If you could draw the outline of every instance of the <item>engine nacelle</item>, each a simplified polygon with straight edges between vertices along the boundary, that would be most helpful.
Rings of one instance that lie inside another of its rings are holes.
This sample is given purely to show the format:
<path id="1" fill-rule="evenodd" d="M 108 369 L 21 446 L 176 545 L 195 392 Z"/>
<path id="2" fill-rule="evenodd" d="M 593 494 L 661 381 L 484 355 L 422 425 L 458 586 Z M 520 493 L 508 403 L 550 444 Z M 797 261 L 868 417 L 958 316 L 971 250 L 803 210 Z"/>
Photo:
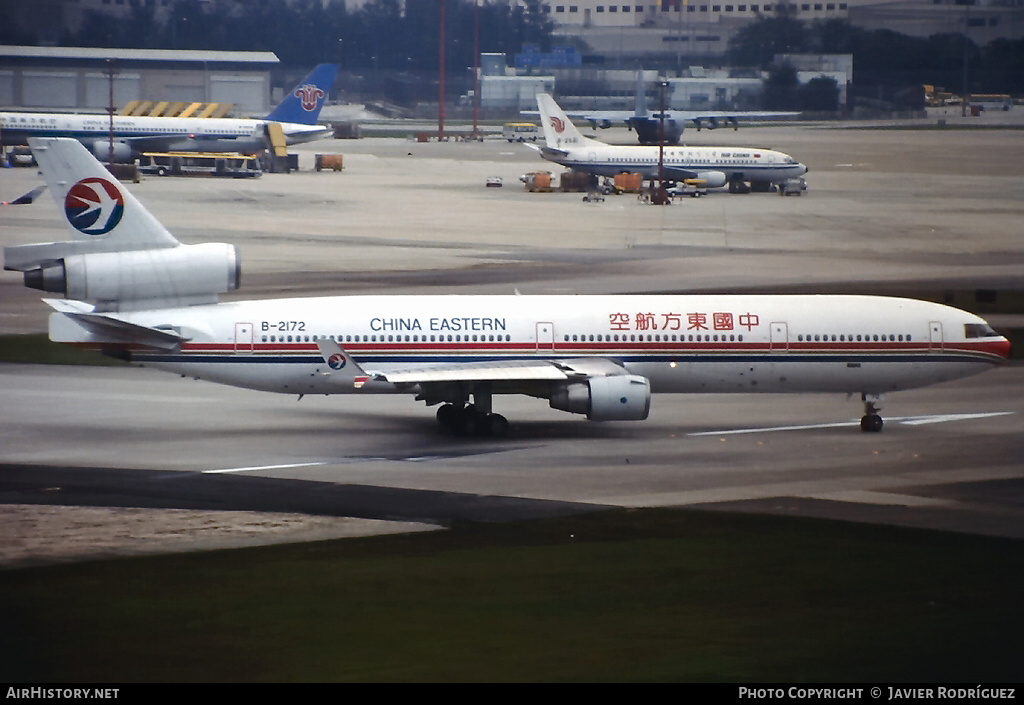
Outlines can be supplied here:
<path id="1" fill-rule="evenodd" d="M 127 142 L 114 140 L 113 145 L 113 162 L 118 163 L 130 163 L 134 161 L 134 150 Z M 98 139 L 93 142 L 91 151 L 100 161 L 105 162 L 111 157 L 111 146 L 110 141 Z"/>
<path id="2" fill-rule="evenodd" d="M 53 265 L 24 272 L 25 286 L 45 291 L 65 294 L 68 298 L 89 302 L 121 302 L 147 300 L 184 303 L 207 300 L 238 288 L 240 280 L 240 257 L 236 247 L 220 242 L 180 246 L 174 248 L 70 255 Z"/>
<path id="3" fill-rule="evenodd" d="M 727 182 L 727 177 L 722 171 L 707 171 L 705 172 L 699 172 L 696 177 L 705 181 L 705 186 L 709 188 L 716 188 L 725 186 Z"/>
<path id="4" fill-rule="evenodd" d="M 572 382 L 558 387 L 552 392 L 549 403 L 552 408 L 585 415 L 592 421 L 633 420 L 645 420 L 649 415 L 651 396 L 650 383 L 645 377 L 632 375 L 614 375 L 603 377 L 594 377 L 581 382 Z"/>

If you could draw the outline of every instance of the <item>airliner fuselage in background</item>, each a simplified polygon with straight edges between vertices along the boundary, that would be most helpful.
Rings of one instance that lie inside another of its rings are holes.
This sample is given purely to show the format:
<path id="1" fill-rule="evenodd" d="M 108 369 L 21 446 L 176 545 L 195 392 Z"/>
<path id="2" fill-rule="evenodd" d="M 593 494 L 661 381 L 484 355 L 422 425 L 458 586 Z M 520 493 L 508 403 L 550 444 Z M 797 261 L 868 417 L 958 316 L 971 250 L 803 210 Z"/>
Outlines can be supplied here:
<path id="1" fill-rule="evenodd" d="M 325 64 L 317 67 L 297 86 L 293 89 L 271 113 L 261 119 L 217 118 L 190 118 L 147 116 L 112 116 L 114 162 L 132 161 L 144 152 L 235 152 L 249 154 L 268 148 L 267 124 L 274 122 L 280 124 L 287 144 L 302 143 L 328 136 L 329 128 L 316 123 L 336 75 L 336 65 Z M 2 112 L 0 116 L 0 145 L 27 145 L 29 137 L 69 137 L 79 140 L 99 158 L 106 160 L 111 149 L 111 118 L 106 115 L 57 113 Z"/>
<path id="2" fill-rule="evenodd" d="M 902 298 L 826 295 L 358 296 L 217 302 L 218 295 L 238 287 L 240 265 L 236 249 L 222 244 L 182 245 L 76 141 L 33 140 L 33 150 L 71 230 L 73 241 L 5 248 L 5 268 L 24 272 L 25 285 L 66 296 L 51 300 L 50 337 L 55 341 L 96 348 L 140 365 L 245 388 L 293 394 L 335 394 L 406 393 L 439 408 L 438 421 L 461 432 L 502 433 L 508 422 L 491 408 L 494 395 L 521 394 L 547 400 L 550 406 L 601 421 L 646 419 L 655 393 L 765 392 L 829 392 L 861 395 L 865 405 L 862 429 L 875 432 L 883 426 L 876 404 L 883 394 L 973 375 L 1006 360 L 1010 344 L 978 316 L 943 305 Z"/>
<path id="3" fill-rule="evenodd" d="M 741 181 L 755 190 L 768 190 L 771 185 L 805 174 L 808 168 L 787 154 L 773 150 L 745 147 L 649 146 L 611 145 L 583 136 L 554 100 L 548 94 L 537 94 L 537 100 L 545 137 L 545 146 L 537 148 L 545 159 L 578 171 L 604 176 L 612 176 L 622 173 L 641 173 L 645 180 L 657 179 L 661 173 L 668 180 L 700 179 L 713 188 L 729 185 L 733 191 Z"/>

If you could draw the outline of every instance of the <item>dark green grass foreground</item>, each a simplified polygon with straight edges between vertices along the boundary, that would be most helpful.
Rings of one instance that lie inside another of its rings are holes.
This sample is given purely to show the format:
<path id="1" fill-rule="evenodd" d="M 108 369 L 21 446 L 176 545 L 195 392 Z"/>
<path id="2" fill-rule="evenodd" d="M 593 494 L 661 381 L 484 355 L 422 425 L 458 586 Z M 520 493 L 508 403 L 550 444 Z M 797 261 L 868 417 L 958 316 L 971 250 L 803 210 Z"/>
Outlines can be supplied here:
<path id="1" fill-rule="evenodd" d="M 621 680 L 986 682 L 1021 679 L 1024 621 L 1021 603 L 1024 542 L 836 522 L 671 510 L 622 511 L 505 525 L 455 525 L 450 531 L 0 571 L 0 679 L 10 682 L 281 681 L 617 681 Z"/>

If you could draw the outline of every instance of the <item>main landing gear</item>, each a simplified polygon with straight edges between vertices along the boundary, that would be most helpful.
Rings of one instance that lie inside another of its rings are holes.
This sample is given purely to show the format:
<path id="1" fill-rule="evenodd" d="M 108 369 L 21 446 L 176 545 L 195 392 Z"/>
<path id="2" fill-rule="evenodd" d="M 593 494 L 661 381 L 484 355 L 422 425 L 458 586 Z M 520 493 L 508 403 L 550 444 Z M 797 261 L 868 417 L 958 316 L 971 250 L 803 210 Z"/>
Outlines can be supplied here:
<path id="1" fill-rule="evenodd" d="M 443 429 L 456 435 L 465 436 L 471 435 L 500 437 L 506 435 L 508 428 L 508 421 L 500 414 L 485 412 L 473 404 L 461 405 L 446 403 L 439 407 L 436 416 L 439 423 Z"/>
<path id="2" fill-rule="evenodd" d="M 860 424 L 862 432 L 881 432 L 883 427 L 883 420 L 878 412 L 879 410 L 878 404 L 881 400 L 881 395 L 877 395 L 861 394 L 864 405 L 865 414 L 861 420 Z"/>

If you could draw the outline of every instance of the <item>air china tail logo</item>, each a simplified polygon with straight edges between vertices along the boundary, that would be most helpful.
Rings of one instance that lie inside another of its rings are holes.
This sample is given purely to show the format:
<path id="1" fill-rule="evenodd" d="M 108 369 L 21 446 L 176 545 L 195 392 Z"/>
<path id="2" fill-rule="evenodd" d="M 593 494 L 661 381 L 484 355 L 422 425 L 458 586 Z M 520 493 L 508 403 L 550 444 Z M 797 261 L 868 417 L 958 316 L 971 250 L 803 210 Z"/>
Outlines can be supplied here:
<path id="1" fill-rule="evenodd" d="M 556 133 L 562 133 L 565 129 L 565 122 L 560 118 L 556 116 L 552 116 L 550 119 L 551 124 L 554 129 Z"/>
<path id="2" fill-rule="evenodd" d="M 115 184 L 103 178 L 91 177 L 77 182 L 67 193 L 64 206 L 66 216 L 71 225 L 84 234 L 93 236 L 106 234 L 118 225 L 124 213 L 124 198 Z"/>
<path id="3" fill-rule="evenodd" d="M 340 353 L 334 353 L 328 357 L 327 361 L 328 365 L 331 369 L 338 370 L 342 369 L 345 366 L 346 362 L 344 355 Z"/>
<path id="4" fill-rule="evenodd" d="M 313 84 L 305 84 L 295 90 L 294 96 L 300 99 L 302 109 L 308 112 L 315 110 L 320 100 L 325 96 L 325 92 Z"/>

